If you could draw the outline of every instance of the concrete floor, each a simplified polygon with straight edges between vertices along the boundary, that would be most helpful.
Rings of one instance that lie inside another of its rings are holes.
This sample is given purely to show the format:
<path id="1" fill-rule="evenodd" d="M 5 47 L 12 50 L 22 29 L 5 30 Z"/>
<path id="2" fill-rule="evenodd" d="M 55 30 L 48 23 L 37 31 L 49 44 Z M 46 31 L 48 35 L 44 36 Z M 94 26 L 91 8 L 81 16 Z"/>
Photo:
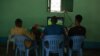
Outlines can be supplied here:
<path id="1" fill-rule="evenodd" d="M 82 56 L 100 56 L 100 49 L 84 49 L 83 52 L 84 55 Z M 11 48 L 8 54 L 6 54 L 6 48 L 4 47 L 1 48 L 0 46 L 0 56 L 14 56 L 14 52 L 15 53 Z M 32 56 L 36 56 L 34 55 L 29 55 Z M 55 56 L 57 55 L 52 55 Z M 40 54 L 39 56 L 41 56 Z M 52 56 L 51 54 L 50 56 Z M 76 56 L 75 54 L 74 56 Z"/>
<path id="2" fill-rule="evenodd" d="M 84 49 L 83 52 L 83 56 L 100 56 L 100 48 L 97 48 L 93 49 Z M 9 46 L 9 50 L 7 55 L 6 53 L 6 46 L 4 45 L 5 46 L 1 45 L 3 46 L 0 45 L 0 56 L 14 56 L 15 51 L 12 49 L 12 45 Z M 34 55 L 36 53 L 31 51 L 29 52 L 32 52 L 33 55 L 29 55 L 31 56 L 36 56 Z M 41 56 L 41 51 L 39 55 L 40 56 Z M 56 55 L 52 55 L 55 56 L 56 56 Z M 68 55 L 63 55 L 66 56 Z M 51 54 L 50 56 L 52 56 Z M 76 56 L 75 54 L 74 56 Z M 59 55 L 57 55 L 57 56 L 58 56 Z"/>

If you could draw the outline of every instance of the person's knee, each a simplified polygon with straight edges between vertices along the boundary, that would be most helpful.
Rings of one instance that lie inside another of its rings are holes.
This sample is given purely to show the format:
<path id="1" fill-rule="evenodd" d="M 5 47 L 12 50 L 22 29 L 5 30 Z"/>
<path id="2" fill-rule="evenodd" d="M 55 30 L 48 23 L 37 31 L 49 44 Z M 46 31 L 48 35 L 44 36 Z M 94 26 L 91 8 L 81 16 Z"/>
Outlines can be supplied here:
<path id="1" fill-rule="evenodd" d="M 30 48 L 32 45 L 32 41 L 30 40 L 25 40 L 25 42 L 24 43 L 26 48 Z"/>

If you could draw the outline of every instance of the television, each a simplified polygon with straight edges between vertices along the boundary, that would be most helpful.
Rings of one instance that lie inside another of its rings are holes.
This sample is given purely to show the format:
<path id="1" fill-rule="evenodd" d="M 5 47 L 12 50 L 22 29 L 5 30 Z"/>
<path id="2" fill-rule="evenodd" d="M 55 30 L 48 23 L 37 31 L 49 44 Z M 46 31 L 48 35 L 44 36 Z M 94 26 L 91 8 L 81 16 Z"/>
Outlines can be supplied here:
<path id="1" fill-rule="evenodd" d="M 56 24 L 60 25 L 64 25 L 64 17 L 57 17 L 57 19 L 58 19 Z M 51 20 L 52 17 L 47 17 L 47 25 L 52 25 Z"/>

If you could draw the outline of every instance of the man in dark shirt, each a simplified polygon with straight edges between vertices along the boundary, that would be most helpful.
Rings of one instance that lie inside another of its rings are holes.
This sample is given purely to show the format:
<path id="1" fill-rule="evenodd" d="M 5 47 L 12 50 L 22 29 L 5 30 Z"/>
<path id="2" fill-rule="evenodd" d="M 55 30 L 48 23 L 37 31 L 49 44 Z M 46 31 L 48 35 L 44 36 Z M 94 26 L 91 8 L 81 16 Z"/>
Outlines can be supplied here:
<path id="1" fill-rule="evenodd" d="M 69 36 L 85 36 L 86 34 L 86 28 L 84 27 L 80 24 L 82 21 L 82 16 L 80 15 L 76 15 L 75 18 L 75 26 L 70 29 L 68 33 Z"/>
<path id="2" fill-rule="evenodd" d="M 69 56 L 71 56 L 73 54 L 70 52 L 71 49 L 73 49 L 73 47 L 75 47 L 75 45 L 78 45 L 78 43 L 77 44 L 75 42 L 73 42 L 72 38 L 73 39 L 73 36 L 85 36 L 80 38 L 82 40 L 80 42 L 81 43 L 81 48 L 83 48 L 83 45 L 84 45 L 84 37 L 85 37 L 86 34 L 86 30 L 85 27 L 84 27 L 80 24 L 82 22 L 82 16 L 81 15 L 77 15 L 75 16 L 75 26 L 70 29 L 68 33 L 68 36 L 69 36 L 69 51 L 68 52 L 69 52 Z M 82 53 L 78 53 L 78 56 L 82 56 Z M 77 51 L 79 51 L 78 49 Z M 74 45 L 74 46 L 73 45 Z"/>
<path id="3" fill-rule="evenodd" d="M 80 15 L 76 15 L 75 18 L 75 26 L 69 29 L 71 30 L 68 31 L 69 41 L 69 46 L 68 44 L 69 48 L 72 48 L 73 44 L 73 41 L 71 39 L 72 36 L 82 36 L 86 37 L 86 28 L 84 27 L 80 24 L 82 21 L 82 16 Z M 84 42 L 84 38 L 82 38 L 83 40 L 81 41 L 83 41 L 81 45 L 82 49 L 83 48 Z"/>

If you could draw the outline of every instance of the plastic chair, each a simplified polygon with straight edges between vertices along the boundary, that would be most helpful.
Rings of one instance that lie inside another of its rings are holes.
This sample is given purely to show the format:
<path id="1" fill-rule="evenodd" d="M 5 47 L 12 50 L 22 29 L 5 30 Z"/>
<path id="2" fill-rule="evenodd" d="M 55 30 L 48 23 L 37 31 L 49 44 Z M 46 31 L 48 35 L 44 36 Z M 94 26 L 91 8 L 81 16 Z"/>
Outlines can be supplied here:
<path id="1" fill-rule="evenodd" d="M 76 51 L 78 55 L 78 56 L 82 56 L 83 55 L 82 52 L 82 45 L 84 41 L 84 36 L 72 36 L 71 38 L 70 36 L 71 44 L 70 42 L 71 46 L 68 50 L 68 55 L 71 56 L 72 56 L 74 50 L 75 51 Z"/>
<path id="2" fill-rule="evenodd" d="M 42 50 L 43 54 L 42 52 L 43 56 L 44 56 L 44 50 L 46 50 L 46 56 L 49 56 L 50 51 L 52 53 L 59 53 L 59 56 L 63 56 L 64 48 L 64 36 L 60 35 L 47 35 L 46 37 L 45 35 L 42 41 L 43 41 L 43 52 Z"/>
<path id="3" fill-rule="evenodd" d="M 14 38 L 13 38 L 10 36 L 9 35 L 7 42 L 7 47 L 6 54 L 8 54 L 9 47 L 9 43 L 12 42 L 14 43 L 15 42 Z M 14 47 L 14 44 L 13 45 Z"/>
<path id="4" fill-rule="evenodd" d="M 29 56 L 29 51 L 32 49 L 35 49 L 32 45 L 31 49 L 29 46 L 27 49 L 25 46 L 25 41 L 28 41 L 26 40 L 31 41 L 30 39 L 29 39 L 25 36 L 19 35 L 15 35 L 14 37 L 15 41 L 16 49 L 15 53 L 16 51 L 15 56 L 17 56 L 17 53 L 19 50 L 20 56 L 23 56 L 23 52 L 25 52 L 25 56 Z M 38 56 L 38 54 L 37 49 L 35 50 L 36 52 L 36 56 Z M 30 46 L 30 44 L 27 45 Z"/>
<path id="5" fill-rule="evenodd" d="M 27 53 L 28 53 L 26 49 L 25 51 L 25 47 L 24 42 L 27 38 L 26 36 L 20 35 L 15 35 L 13 38 L 15 39 L 15 43 L 14 41 L 16 47 L 15 56 L 17 56 L 19 50 L 19 52 L 20 56 L 23 56 L 23 52 L 27 52 L 26 55 L 25 56 L 29 55 Z"/>

